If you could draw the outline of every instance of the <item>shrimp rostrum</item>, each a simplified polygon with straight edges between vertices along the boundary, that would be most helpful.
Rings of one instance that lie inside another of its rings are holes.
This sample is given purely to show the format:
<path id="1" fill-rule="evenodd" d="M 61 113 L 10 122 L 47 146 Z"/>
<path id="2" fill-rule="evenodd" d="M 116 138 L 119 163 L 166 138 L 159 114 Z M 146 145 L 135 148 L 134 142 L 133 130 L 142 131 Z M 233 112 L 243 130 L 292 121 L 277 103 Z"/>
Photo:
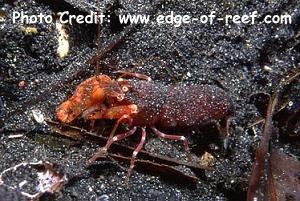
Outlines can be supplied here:
<path id="1" fill-rule="evenodd" d="M 229 97 L 225 91 L 218 87 L 210 85 L 201 85 L 197 84 L 191 85 L 166 85 L 162 83 L 152 81 L 146 76 L 141 74 L 122 72 L 124 76 L 130 76 L 130 79 L 120 78 L 114 80 L 105 75 L 91 77 L 80 84 L 72 97 L 57 108 L 56 115 L 59 120 L 64 123 L 69 123 L 79 117 L 85 118 L 89 120 L 106 119 L 117 120 L 112 130 L 105 146 L 100 148 L 95 155 L 93 155 L 89 161 L 91 162 L 106 153 L 112 143 L 128 137 L 136 133 L 137 129 L 141 129 L 141 140 L 133 152 L 126 179 L 128 181 L 133 168 L 137 154 L 142 149 L 146 139 L 146 128 L 150 128 L 157 136 L 168 139 L 182 141 L 188 159 L 191 160 L 188 142 L 184 136 L 165 134 L 156 128 L 173 129 L 200 125 L 208 121 L 217 120 L 229 117 L 233 111 L 231 102 Z M 115 132 L 121 123 L 128 124 L 130 129 L 127 132 L 115 135 Z"/>

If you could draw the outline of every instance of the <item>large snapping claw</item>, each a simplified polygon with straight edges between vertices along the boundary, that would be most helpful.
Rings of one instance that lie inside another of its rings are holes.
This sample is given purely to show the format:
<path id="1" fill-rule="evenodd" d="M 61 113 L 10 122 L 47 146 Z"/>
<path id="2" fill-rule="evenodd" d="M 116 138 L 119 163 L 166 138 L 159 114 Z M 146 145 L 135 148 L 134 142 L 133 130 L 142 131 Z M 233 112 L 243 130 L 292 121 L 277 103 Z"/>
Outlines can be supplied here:
<path id="1" fill-rule="evenodd" d="M 117 83 L 109 77 L 105 75 L 100 75 L 98 76 L 94 76 L 86 80 L 79 84 L 74 93 L 72 97 L 71 97 L 66 101 L 61 104 L 56 110 L 56 115 L 59 121 L 66 123 L 70 123 L 79 116 L 86 110 L 96 105 L 101 105 L 107 96 L 115 96 L 117 100 L 122 99 L 123 95 L 117 87 Z"/>

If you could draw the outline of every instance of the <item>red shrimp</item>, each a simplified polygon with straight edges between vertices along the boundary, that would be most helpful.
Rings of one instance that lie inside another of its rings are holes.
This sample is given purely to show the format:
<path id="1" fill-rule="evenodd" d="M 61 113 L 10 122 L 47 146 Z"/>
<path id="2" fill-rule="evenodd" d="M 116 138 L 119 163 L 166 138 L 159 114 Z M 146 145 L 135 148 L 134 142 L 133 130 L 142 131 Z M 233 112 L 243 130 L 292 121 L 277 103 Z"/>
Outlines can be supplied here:
<path id="1" fill-rule="evenodd" d="M 113 97 L 104 92 L 101 101 L 90 104 L 80 103 L 83 102 L 92 102 L 89 100 L 83 100 L 74 102 L 70 99 L 72 103 L 70 107 L 67 111 L 75 111 L 71 108 L 81 107 L 80 104 L 86 106 L 81 110 L 84 117 L 91 120 L 102 119 L 113 119 L 117 120 L 105 146 L 100 148 L 95 155 L 93 155 L 89 161 L 91 162 L 106 153 L 112 143 L 123 139 L 135 133 L 137 128 L 141 128 L 141 139 L 132 156 L 126 179 L 127 182 L 132 172 L 138 152 L 142 149 L 146 139 L 146 127 L 150 128 L 157 135 L 163 138 L 175 140 L 179 140 L 183 142 L 185 151 L 189 160 L 191 160 L 188 143 L 185 136 L 171 135 L 160 132 L 157 128 L 179 128 L 200 125 L 209 121 L 227 118 L 231 115 L 233 110 L 230 98 L 224 90 L 218 87 L 210 85 L 186 85 L 182 84 L 177 86 L 171 85 L 165 85 L 162 83 L 152 81 L 147 77 L 143 75 L 134 73 L 128 73 L 122 72 L 124 74 L 143 79 L 125 79 L 121 78 L 110 81 L 118 84 L 114 89 L 119 88 L 117 94 L 122 94 L 122 98 L 114 101 Z M 125 133 L 114 135 L 120 123 L 125 123 L 129 125 L 131 129 Z M 63 123 L 65 119 L 72 120 L 69 118 L 58 117 Z M 101 85 L 95 87 L 105 91 Z M 104 97 L 108 98 L 108 102 L 103 102 Z M 76 115 L 71 115 L 74 121 Z M 94 97 L 91 93 L 90 97 Z M 86 107 L 88 104 L 90 108 Z"/>

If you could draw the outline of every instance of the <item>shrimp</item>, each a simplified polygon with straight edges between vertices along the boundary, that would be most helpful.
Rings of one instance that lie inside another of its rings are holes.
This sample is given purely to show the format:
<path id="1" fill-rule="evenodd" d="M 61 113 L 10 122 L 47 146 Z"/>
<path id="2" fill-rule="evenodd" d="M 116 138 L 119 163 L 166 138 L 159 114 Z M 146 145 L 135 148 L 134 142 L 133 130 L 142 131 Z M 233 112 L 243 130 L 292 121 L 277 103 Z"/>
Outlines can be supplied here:
<path id="1" fill-rule="evenodd" d="M 133 135 L 139 127 L 141 130 L 141 139 L 134 151 L 132 155 L 126 179 L 128 181 L 135 164 L 136 156 L 143 147 L 146 140 L 146 128 L 150 128 L 157 136 L 168 139 L 182 141 L 184 146 L 185 151 L 189 160 L 191 160 L 187 138 L 182 136 L 166 134 L 158 130 L 157 127 L 166 129 L 175 128 L 181 128 L 200 125 L 213 120 L 219 120 L 231 116 L 233 110 L 231 101 L 227 93 L 222 89 L 218 87 L 210 85 L 186 85 L 182 84 L 177 86 L 173 85 L 166 85 L 162 83 L 151 81 L 151 79 L 141 74 L 131 73 L 125 73 L 126 76 L 136 77 L 140 79 L 129 79 L 119 78 L 116 80 L 108 79 L 108 76 L 103 75 L 111 84 L 96 83 L 92 82 L 96 77 L 90 78 L 79 85 L 73 96 L 59 107 L 57 115 L 58 119 L 63 122 L 68 123 L 77 118 L 80 114 L 84 114 L 84 117 L 90 120 L 105 119 L 110 119 L 117 120 L 111 132 L 106 145 L 98 150 L 88 161 L 93 162 L 99 157 L 104 155 L 113 143 Z M 121 123 L 126 123 L 131 129 L 124 133 L 114 135 L 116 130 Z M 88 85 L 90 81 L 94 84 L 91 90 Z M 83 96 L 89 94 L 86 99 L 80 100 Z M 68 110 L 61 110 L 66 104 Z M 123 97 L 116 100 L 116 95 Z M 69 112 L 69 117 L 62 117 Z M 108 102 L 103 101 L 105 96 Z"/>

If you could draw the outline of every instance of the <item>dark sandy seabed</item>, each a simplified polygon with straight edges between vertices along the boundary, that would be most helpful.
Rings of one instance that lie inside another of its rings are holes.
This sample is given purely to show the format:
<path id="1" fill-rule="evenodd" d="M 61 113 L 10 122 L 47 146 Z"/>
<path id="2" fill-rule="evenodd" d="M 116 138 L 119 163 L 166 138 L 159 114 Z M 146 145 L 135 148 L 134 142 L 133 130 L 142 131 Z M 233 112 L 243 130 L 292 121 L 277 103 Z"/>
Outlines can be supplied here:
<path id="1" fill-rule="evenodd" d="M 252 123 L 264 116 L 267 100 L 266 94 L 272 94 L 280 79 L 288 72 L 299 67 L 300 13 L 300 2 L 296 0 L 227 1 L 223 0 L 205 1 L 160 1 L 156 0 L 142 2 L 122 0 L 118 2 L 113 0 L 99 1 L 103 12 L 108 12 L 113 16 L 122 13 L 133 13 L 168 14 L 171 10 L 179 14 L 202 15 L 214 9 L 218 15 L 248 13 L 257 10 L 260 19 L 267 14 L 289 13 L 292 17 L 292 25 L 255 23 L 254 25 L 234 24 L 227 26 L 220 22 L 212 25 L 186 24 L 176 28 L 169 24 L 158 26 L 151 24 L 139 26 L 101 60 L 100 72 L 115 78 L 114 70 L 133 70 L 151 76 L 153 80 L 169 84 L 174 82 L 174 78 L 184 83 L 198 83 L 222 86 L 232 99 L 235 110 L 229 133 L 228 151 L 221 150 L 222 145 L 218 131 L 214 124 L 183 130 L 189 140 L 193 155 L 199 157 L 206 151 L 212 154 L 215 160 L 211 169 L 195 173 L 185 167 L 179 167 L 199 178 L 196 185 L 179 182 L 181 178 L 167 178 L 160 174 L 154 174 L 140 168 L 132 173 L 128 186 L 124 185 L 126 171 L 116 164 L 127 167 L 128 163 L 119 163 L 107 161 L 99 161 L 90 166 L 85 163 L 99 145 L 93 141 L 87 140 L 80 143 L 54 134 L 46 124 L 39 124 L 33 119 L 32 111 L 39 111 L 46 118 L 55 120 L 55 108 L 71 94 L 77 84 L 95 73 L 95 65 L 88 65 L 88 60 L 94 55 L 97 49 L 96 43 L 97 25 L 75 24 L 66 27 L 71 48 L 69 54 L 62 60 L 57 55 L 57 34 L 55 23 L 34 25 L 38 31 L 35 35 L 23 32 L 19 23 L 13 23 L 9 15 L 13 11 L 25 11 L 31 14 L 45 13 L 52 14 L 65 10 L 83 14 L 95 9 L 95 0 L 83 1 L 67 0 L 63 1 L 31 0 L 5 2 L 1 9 L 1 15 L 8 16 L 0 24 L 0 124 L 1 128 L 0 145 L 0 172 L 21 162 L 49 161 L 57 165 L 69 180 L 59 193 L 43 195 L 39 200 L 103 200 L 107 197 L 111 200 L 246 200 L 248 182 L 256 150 L 262 134 L 262 124 L 248 128 Z M 181 143 L 156 138 L 149 130 L 145 147 L 147 151 L 168 156 L 180 160 L 185 159 Z M 290 139 L 280 126 L 275 123 L 274 132 L 281 137 L 274 138 L 272 147 L 298 159 L 300 155 L 299 141 Z M 101 48 L 110 43 L 128 27 L 113 20 L 102 25 Z M 292 85 L 288 98 L 299 104 L 299 82 Z M 0 187 L 3 195 L 1 200 L 24 200 L 17 192 L 5 193 L 4 187 Z M 133 146 L 139 141 L 139 134 L 123 143 Z M 76 126 L 88 128 L 88 123 L 79 122 Z M 22 89 L 18 85 L 23 79 L 26 83 Z M 10 138 L 20 133 L 22 137 Z M 98 134 L 103 133 L 99 125 Z M 176 133 L 175 129 L 167 132 Z"/>

